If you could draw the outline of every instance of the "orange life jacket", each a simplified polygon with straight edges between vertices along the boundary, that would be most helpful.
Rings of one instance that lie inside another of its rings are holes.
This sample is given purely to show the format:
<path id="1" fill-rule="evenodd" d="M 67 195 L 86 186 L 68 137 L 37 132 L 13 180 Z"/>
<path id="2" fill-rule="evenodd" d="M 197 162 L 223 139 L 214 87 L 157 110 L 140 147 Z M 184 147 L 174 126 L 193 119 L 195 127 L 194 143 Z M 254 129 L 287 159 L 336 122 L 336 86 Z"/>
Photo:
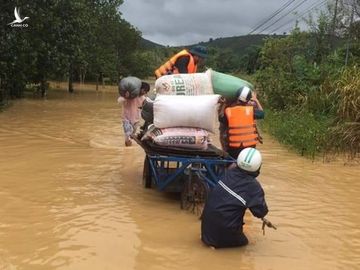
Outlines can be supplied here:
<path id="1" fill-rule="evenodd" d="M 242 148 L 256 146 L 258 139 L 258 134 L 256 128 L 256 122 L 254 118 L 254 110 L 253 106 L 235 106 L 233 107 L 229 107 L 225 109 L 225 114 L 227 118 L 228 122 L 228 138 L 229 146 L 235 148 L 244 147 Z"/>
<path id="2" fill-rule="evenodd" d="M 158 78 L 164 75 L 169 74 L 177 74 L 179 73 L 178 69 L 174 66 L 176 62 L 177 59 L 182 56 L 189 56 L 190 58 L 189 62 L 187 67 L 188 73 L 196 73 L 197 69 L 197 65 L 195 63 L 193 56 L 185 49 L 184 49 L 170 58 L 169 60 L 162 65 L 156 70 L 155 69 L 155 74 L 156 78 Z"/>

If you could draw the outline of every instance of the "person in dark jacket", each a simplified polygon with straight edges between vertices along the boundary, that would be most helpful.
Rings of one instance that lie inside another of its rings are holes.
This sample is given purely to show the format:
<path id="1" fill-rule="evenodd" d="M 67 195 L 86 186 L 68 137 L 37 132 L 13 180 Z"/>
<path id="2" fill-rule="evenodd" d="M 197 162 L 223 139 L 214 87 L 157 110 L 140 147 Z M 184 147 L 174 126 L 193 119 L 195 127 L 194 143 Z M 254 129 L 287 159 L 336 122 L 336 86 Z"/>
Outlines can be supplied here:
<path id="1" fill-rule="evenodd" d="M 240 153 L 237 160 L 237 166 L 230 167 L 226 169 L 224 174 L 218 183 L 210 192 L 202 214 L 201 229 L 201 239 L 205 244 L 215 248 L 219 248 L 243 246 L 248 244 L 248 240 L 243 231 L 243 220 L 246 209 L 249 209 L 254 216 L 258 218 L 264 218 L 268 212 L 268 208 L 265 199 L 264 191 L 256 178 L 259 174 L 262 161 L 261 153 L 256 148 L 245 148 Z"/>

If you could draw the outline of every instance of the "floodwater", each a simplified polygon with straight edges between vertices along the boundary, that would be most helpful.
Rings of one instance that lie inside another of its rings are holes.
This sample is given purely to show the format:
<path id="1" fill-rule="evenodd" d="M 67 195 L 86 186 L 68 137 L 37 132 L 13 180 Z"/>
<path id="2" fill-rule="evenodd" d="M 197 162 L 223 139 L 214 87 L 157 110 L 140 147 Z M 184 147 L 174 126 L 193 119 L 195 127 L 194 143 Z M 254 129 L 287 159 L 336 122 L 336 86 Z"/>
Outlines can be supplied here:
<path id="1" fill-rule="evenodd" d="M 263 236 L 260 221 L 249 214 L 246 218 L 245 231 L 250 241 L 248 247 L 219 250 L 213 250 L 203 245 L 200 240 L 200 222 L 193 214 L 179 209 L 179 197 L 141 187 L 144 154 L 141 148 L 135 144 L 125 149 L 120 119 L 121 111 L 116 101 L 117 95 L 116 90 L 101 88 L 99 92 L 81 90 L 72 95 L 60 89 L 50 92 L 46 100 L 28 98 L 14 102 L 13 106 L 0 114 L 0 270 L 27 269 L 72 269 L 76 270 L 123 269 L 149 270 L 154 269 L 272 269 L 276 270 L 301 269 L 360 269 L 360 166 L 356 163 L 344 166 L 343 162 L 324 163 L 320 161 L 313 162 L 290 152 L 268 137 L 260 148 L 263 152 L 264 160 L 260 181 L 263 185 L 270 210 L 268 219 L 278 226 L 278 230 L 267 229 Z"/>

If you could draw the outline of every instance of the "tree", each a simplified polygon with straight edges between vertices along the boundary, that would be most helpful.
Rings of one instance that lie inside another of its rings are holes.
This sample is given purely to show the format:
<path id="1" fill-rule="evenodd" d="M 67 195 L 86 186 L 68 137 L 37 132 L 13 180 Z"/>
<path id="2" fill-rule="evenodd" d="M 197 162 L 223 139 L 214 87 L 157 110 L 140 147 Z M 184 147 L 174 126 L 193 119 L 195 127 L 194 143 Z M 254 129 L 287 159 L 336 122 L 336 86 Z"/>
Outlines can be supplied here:
<path id="1" fill-rule="evenodd" d="M 73 1 L 69 0 L 57 1 L 50 1 L 34 0 L 30 2 L 23 0 L 19 0 L 14 3 L 0 2 L 0 8 L 4 14 L 0 19 L 0 23 L 5 26 L 13 20 L 13 10 L 15 6 L 21 9 L 26 16 L 30 17 L 27 28 L 12 27 L 8 26 L 0 28 L 0 77 L 4 86 L 8 90 L 11 97 L 20 97 L 27 83 L 39 83 L 44 94 L 45 84 L 49 78 L 63 78 L 65 74 L 69 79 L 69 92 L 73 92 L 72 82 L 75 74 L 79 75 L 80 81 L 84 81 L 85 74 L 94 75 L 98 78 L 105 75 L 116 79 L 123 70 L 130 70 L 134 62 L 131 55 L 138 49 L 138 41 L 141 34 L 122 18 L 117 8 L 122 4 L 123 0 L 85 0 Z"/>
<path id="2" fill-rule="evenodd" d="M 244 54 L 240 59 L 241 66 L 243 70 L 245 70 L 248 74 L 252 74 L 258 69 L 260 65 L 259 61 L 261 48 L 260 46 L 252 45 L 245 50 Z"/>

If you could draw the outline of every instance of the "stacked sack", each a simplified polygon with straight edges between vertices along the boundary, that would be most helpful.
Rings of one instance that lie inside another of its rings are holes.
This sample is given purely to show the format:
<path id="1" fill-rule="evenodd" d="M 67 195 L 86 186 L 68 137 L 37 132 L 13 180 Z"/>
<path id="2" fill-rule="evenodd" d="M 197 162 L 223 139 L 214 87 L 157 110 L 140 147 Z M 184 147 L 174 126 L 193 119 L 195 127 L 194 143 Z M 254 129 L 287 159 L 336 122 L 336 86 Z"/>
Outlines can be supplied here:
<path id="1" fill-rule="evenodd" d="M 155 144 L 163 146 L 173 146 L 182 148 L 201 149 L 206 149 L 208 141 L 208 133 L 206 130 L 198 128 L 175 127 L 171 128 L 157 128 L 153 125 L 151 125 L 148 130 L 143 137 L 142 140 L 152 140 Z"/>
<path id="2" fill-rule="evenodd" d="M 160 94 L 175 95 L 188 95 L 192 96 L 197 95 L 205 95 L 218 94 L 229 100 L 236 99 L 238 94 L 238 90 L 243 87 L 246 86 L 252 89 L 254 88 L 252 84 L 237 77 L 212 70 L 213 69 L 208 69 L 205 73 L 182 74 L 176 74 L 163 76 L 156 80 L 155 84 L 156 92 Z"/>
<path id="3" fill-rule="evenodd" d="M 214 71 L 210 69 L 204 73 L 182 74 L 165 75 L 157 79 L 155 83 L 155 87 L 157 95 L 154 101 L 146 100 L 143 105 L 142 116 L 147 126 L 153 123 L 141 140 L 150 140 L 157 144 L 164 146 L 171 146 L 196 149 L 206 149 L 209 141 L 209 132 L 214 133 L 217 120 L 217 109 L 220 96 L 222 96 L 229 100 L 237 98 L 238 93 L 238 89 L 244 86 L 253 87 L 249 82 L 233 76 Z"/>
<path id="4" fill-rule="evenodd" d="M 156 93 L 166 95 L 185 95 L 189 96 L 206 95 L 214 94 L 212 87 L 212 84 L 210 79 L 211 75 L 209 70 L 204 73 L 179 74 L 167 75 L 161 77 L 156 80 L 155 85 Z"/>
<path id="5" fill-rule="evenodd" d="M 197 73 L 193 74 L 187 74 L 165 75 L 156 80 L 155 84 L 157 95 L 154 101 L 147 100 L 143 105 L 142 116 L 147 123 L 152 123 L 141 140 L 150 140 L 159 145 L 195 149 L 207 149 L 209 138 L 209 132 L 214 132 L 217 118 L 217 106 L 220 95 L 214 95 L 212 91 L 212 87 L 207 74 L 203 73 Z"/>

